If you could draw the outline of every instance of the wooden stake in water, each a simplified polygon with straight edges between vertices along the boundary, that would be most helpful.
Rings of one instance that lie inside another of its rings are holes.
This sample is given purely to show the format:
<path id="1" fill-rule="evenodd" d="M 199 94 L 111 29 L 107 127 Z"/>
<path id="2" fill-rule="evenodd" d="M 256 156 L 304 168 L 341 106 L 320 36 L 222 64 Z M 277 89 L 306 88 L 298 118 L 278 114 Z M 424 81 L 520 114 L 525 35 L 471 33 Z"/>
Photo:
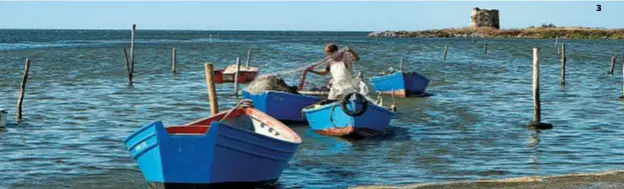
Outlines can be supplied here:
<path id="1" fill-rule="evenodd" d="M 445 45 L 444 59 L 445 61 L 448 53 L 448 45 Z"/>
<path id="2" fill-rule="evenodd" d="M 218 108 L 218 104 L 216 91 L 214 77 L 213 63 L 205 63 L 205 74 L 206 82 L 208 93 L 210 105 L 210 109 L 211 115 L 215 115 L 219 112 Z"/>
<path id="3" fill-rule="evenodd" d="M 129 84 L 132 85 L 132 74 L 130 68 L 131 67 L 129 62 L 126 48 L 123 48 L 123 50 L 124 60 L 127 72 Z"/>
<path id="4" fill-rule="evenodd" d="M 623 100 L 624 100 L 624 62 L 622 65 L 622 96 L 618 99 Z"/>
<path id="5" fill-rule="evenodd" d="M 473 45 L 474 43 L 474 38 L 475 34 L 474 36 L 474 30 L 471 37 L 472 43 Z"/>
<path id="6" fill-rule="evenodd" d="M 533 88 L 534 110 L 533 121 L 529 122 L 529 127 L 537 129 L 551 129 L 553 125 L 546 123 L 541 123 L 541 105 L 539 87 L 539 71 L 540 73 L 539 64 L 539 52 L 540 52 L 539 48 L 533 48 Z"/>
<path id="7" fill-rule="evenodd" d="M 19 96 L 18 100 L 17 105 L 16 119 L 18 123 L 21 123 L 22 121 L 22 108 L 25 91 L 26 84 L 28 79 L 28 75 L 31 62 L 29 59 L 26 59 L 25 62 L 25 67 L 22 80 L 20 93 Z"/>
<path id="8" fill-rule="evenodd" d="M 249 69 L 250 61 L 251 53 L 251 49 L 249 49 L 248 52 L 246 62 L 246 68 Z"/>
<path id="9" fill-rule="evenodd" d="M 566 58 L 565 47 L 565 43 L 562 43 L 561 48 L 561 85 L 565 85 L 565 81 L 566 71 L 565 73 L 566 61 L 567 61 Z"/>
<path id="10" fill-rule="evenodd" d="M 487 48 L 488 44 L 489 43 L 485 42 L 484 47 L 484 54 L 487 54 Z"/>
<path id="11" fill-rule="evenodd" d="M 403 65 L 403 59 L 400 60 L 399 70 L 402 71 L 403 71 L 403 67 L 404 63 Z"/>
<path id="12" fill-rule="evenodd" d="M 133 83 L 132 79 L 133 77 L 134 70 L 135 56 L 134 52 L 135 34 L 136 24 L 133 24 L 132 27 L 131 33 L 131 37 L 130 62 L 130 67 L 129 84 L 132 85 Z"/>
<path id="13" fill-rule="evenodd" d="M 559 49 L 558 43 L 558 39 L 559 39 L 557 35 L 556 37 L 555 44 L 555 48 L 557 52 L 557 54 L 559 54 L 559 50 L 558 47 Z"/>
<path id="14" fill-rule="evenodd" d="M 533 84 L 533 88 L 534 108 L 534 114 L 533 121 L 538 122 L 542 121 L 541 120 L 541 106 L 539 88 L 539 48 L 534 48 L 533 51 L 533 80 L 532 78 Z"/>
<path id="15" fill-rule="evenodd" d="M 238 56 L 236 59 L 236 70 L 234 78 L 234 93 L 237 97 L 238 93 L 238 83 L 240 71 L 240 59 Z"/>
<path id="16" fill-rule="evenodd" d="M 610 68 L 608 74 L 609 74 L 613 75 L 614 73 L 614 68 L 616 61 L 616 56 L 612 56 L 610 63 Z"/>
<path id="17" fill-rule="evenodd" d="M 176 48 L 173 48 L 172 51 L 172 73 L 174 73 L 175 75 L 176 71 Z"/>

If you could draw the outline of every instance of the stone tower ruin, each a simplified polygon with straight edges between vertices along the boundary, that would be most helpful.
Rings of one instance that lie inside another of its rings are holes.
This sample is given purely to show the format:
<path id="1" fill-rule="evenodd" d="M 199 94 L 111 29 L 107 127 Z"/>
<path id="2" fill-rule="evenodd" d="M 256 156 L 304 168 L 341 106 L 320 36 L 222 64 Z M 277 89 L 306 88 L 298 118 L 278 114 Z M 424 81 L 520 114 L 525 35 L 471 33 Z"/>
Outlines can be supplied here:
<path id="1" fill-rule="evenodd" d="M 475 28 L 478 27 L 490 27 L 498 29 L 500 29 L 499 18 L 499 11 L 496 9 L 489 10 L 485 9 L 479 9 L 478 7 L 474 7 L 471 13 L 471 26 Z"/>

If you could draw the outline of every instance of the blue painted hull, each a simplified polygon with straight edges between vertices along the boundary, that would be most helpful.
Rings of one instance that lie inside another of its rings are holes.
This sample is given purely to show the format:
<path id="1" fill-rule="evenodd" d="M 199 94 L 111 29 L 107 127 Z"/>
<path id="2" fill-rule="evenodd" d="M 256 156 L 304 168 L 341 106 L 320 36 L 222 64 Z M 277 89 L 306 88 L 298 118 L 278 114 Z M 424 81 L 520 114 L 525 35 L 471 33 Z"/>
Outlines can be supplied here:
<path id="1" fill-rule="evenodd" d="M 255 94 L 242 90 L 243 98 L 248 99 L 253 101 L 254 108 L 255 108 L 279 120 L 284 121 L 305 121 L 305 119 L 302 115 L 302 109 L 319 101 L 322 100 L 318 97 L 302 95 L 275 91 L 269 91 L 261 93 Z"/>
<path id="2" fill-rule="evenodd" d="M 396 72 L 388 75 L 373 77 L 369 79 L 374 89 L 378 92 L 385 94 L 392 94 L 394 90 L 395 96 L 403 97 L 407 97 L 413 95 L 420 95 L 424 94 L 427 87 L 430 82 L 429 79 L 415 72 Z"/>
<path id="3" fill-rule="evenodd" d="M 248 130 L 230 126 L 224 123 L 212 122 L 207 133 L 201 134 L 171 134 L 167 132 L 161 121 L 147 124 L 129 136 L 124 142 L 133 158 L 136 162 L 148 183 L 157 183 L 168 185 L 182 184 L 197 185 L 208 184 L 276 181 L 287 166 L 288 162 L 296 151 L 299 143 L 288 142 L 258 134 Z"/>
<path id="4" fill-rule="evenodd" d="M 304 112 L 311 129 L 321 134 L 326 133 L 327 130 L 338 129 L 344 129 L 349 127 L 353 127 L 352 131 L 345 133 L 339 133 L 338 135 L 332 134 L 330 135 L 340 136 L 353 134 L 357 135 L 360 133 L 375 134 L 383 131 L 389 127 L 390 121 L 393 114 L 392 112 L 384 108 L 371 103 L 368 104 L 368 108 L 361 116 L 355 117 L 350 116 L 345 113 L 338 102 L 334 102 L 334 103 L 323 105 L 319 107 L 305 109 Z M 347 107 L 349 109 L 353 109 L 354 107 L 353 103 L 349 103 Z M 355 108 L 361 109 L 360 104 Z"/>

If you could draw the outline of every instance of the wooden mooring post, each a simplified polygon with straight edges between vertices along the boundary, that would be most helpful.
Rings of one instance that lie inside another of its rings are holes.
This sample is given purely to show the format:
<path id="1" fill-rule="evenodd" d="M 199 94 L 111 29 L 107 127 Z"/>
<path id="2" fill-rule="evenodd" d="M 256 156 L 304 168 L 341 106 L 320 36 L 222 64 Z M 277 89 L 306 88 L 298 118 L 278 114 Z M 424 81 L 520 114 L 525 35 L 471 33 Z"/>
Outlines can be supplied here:
<path id="1" fill-rule="evenodd" d="M 613 75 L 614 73 L 614 68 L 616 61 L 616 56 L 612 56 L 610 63 L 610 67 L 608 73 L 609 74 Z"/>
<path id="2" fill-rule="evenodd" d="M 624 101 L 624 62 L 622 65 L 622 96 L 619 97 L 619 99 Z"/>
<path id="3" fill-rule="evenodd" d="M 403 59 L 400 59 L 399 70 L 399 71 L 403 71 L 403 67 L 404 63 L 403 64 Z"/>
<path id="4" fill-rule="evenodd" d="M 474 36 L 474 30 L 473 33 L 471 35 L 471 43 L 474 44 L 474 38 L 475 34 Z"/>
<path id="5" fill-rule="evenodd" d="M 238 82 L 239 78 L 238 80 L 240 73 L 240 57 L 237 57 L 236 60 L 236 71 L 234 77 L 234 93 L 237 97 L 238 95 Z"/>
<path id="6" fill-rule="evenodd" d="M 0 129 L 6 126 L 7 122 L 8 111 L 4 109 L 0 109 Z"/>
<path id="7" fill-rule="evenodd" d="M 556 37 L 555 44 L 555 49 L 557 52 L 558 55 L 559 53 L 558 39 L 559 39 L 557 35 Z"/>
<path id="8" fill-rule="evenodd" d="M 484 47 L 484 54 L 487 54 L 487 48 L 488 44 L 489 43 L 485 42 Z"/>
<path id="9" fill-rule="evenodd" d="M 552 124 L 546 123 L 542 123 L 541 120 L 541 105 L 539 87 L 539 73 L 540 69 L 539 62 L 539 55 L 540 51 L 539 48 L 533 48 L 533 83 L 532 87 L 533 87 L 534 110 L 533 120 L 528 124 L 529 128 L 537 129 L 539 130 L 546 129 L 550 129 L 552 128 Z"/>
<path id="10" fill-rule="evenodd" d="M 131 33 L 131 37 L 130 62 L 130 71 L 129 84 L 132 85 L 133 83 L 133 79 L 135 60 L 134 46 L 135 42 L 135 34 L 136 24 L 133 24 L 132 27 Z"/>
<path id="11" fill-rule="evenodd" d="M 21 85 L 20 92 L 17 104 L 16 119 L 17 122 L 20 123 L 23 121 L 22 116 L 22 109 L 23 101 L 25 93 L 25 90 L 28 78 L 29 70 L 31 63 L 30 59 L 27 58 L 25 61 L 25 67 L 24 71 Z"/>
<path id="12" fill-rule="evenodd" d="M 566 68 L 566 63 L 567 59 L 566 58 L 565 47 L 565 43 L 562 43 L 561 48 L 561 81 L 560 83 L 561 85 L 565 85 L 566 75 L 565 66 Z"/>
<path id="13" fill-rule="evenodd" d="M 205 63 L 205 75 L 208 94 L 210 106 L 210 111 L 212 116 L 216 115 L 219 111 L 218 106 L 217 95 L 215 86 L 214 75 L 213 63 Z"/>
<path id="14" fill-rule="evenodd" d="M 248 49 L 247 57 L 246 62 L 246 66 L 244 66 L 248 69 L 249 69 L 251 54 L 251 49 Z"/>
<path id="15" fill-rule="evenodd" d="M 173 48 L 172 51 L 172 73 L 175 74 L 176 72 L 176 48 Z"/>
<path id="16" fill-rule="evenodd" d="M 128 58 L 127 52 L 126 48 L 123 48 L 124 61 L 125 63 L 128 79 L 130 85 L 132 85 L 132 73 L 130 68 L 131 68 Z"/>
<path id="17" fill-rule="evenodd" d="M 448 52 L 448 45 L 445 45 L 444 58 L 442 59 L 446 60 Z"/>
<path id="18" fill-rule="evenodd" d="M 128 72 L 128 77 L 129 85 L 132 85 L 133 83 L 134 63 L 134 52 L 135 34 L 136 24 L 134 24 L 132 25 L 131 36 L 131 44 L 130 55 L 130 59 L 128 59 L 127 51 L 126 48 L 123 48 L 124 57 L 124 61 L 126 66 L 127 74 Z"/>

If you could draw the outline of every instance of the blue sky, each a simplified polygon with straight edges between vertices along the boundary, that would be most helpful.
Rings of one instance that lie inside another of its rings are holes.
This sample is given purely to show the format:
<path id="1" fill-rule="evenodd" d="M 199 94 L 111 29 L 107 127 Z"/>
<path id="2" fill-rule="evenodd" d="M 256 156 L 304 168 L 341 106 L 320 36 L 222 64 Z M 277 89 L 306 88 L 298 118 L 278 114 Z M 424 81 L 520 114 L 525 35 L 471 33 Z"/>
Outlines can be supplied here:
<path id="1" fill-rule="evenodd" d="M 0 28 L 75 29 L 128 29 L 134 23 L 141 29 L 240 30 L 296 30 L 319 31 L 367 31 L 390 30 L 421 30 L 468 26 L 472 7 L 495 8 L 500 10 L 501 28 L 520 28 L 543 23 L 552 23 L 559 26 L 579 26 L 613 28 L 624 28 L 624 2 L 496 2 L 451 2 L 447 1 L 441 2 L 118 2 L 10 2 L 0 1 Z M 596 4 L 601 4 L 602 11 L 596 12 Z"/>

